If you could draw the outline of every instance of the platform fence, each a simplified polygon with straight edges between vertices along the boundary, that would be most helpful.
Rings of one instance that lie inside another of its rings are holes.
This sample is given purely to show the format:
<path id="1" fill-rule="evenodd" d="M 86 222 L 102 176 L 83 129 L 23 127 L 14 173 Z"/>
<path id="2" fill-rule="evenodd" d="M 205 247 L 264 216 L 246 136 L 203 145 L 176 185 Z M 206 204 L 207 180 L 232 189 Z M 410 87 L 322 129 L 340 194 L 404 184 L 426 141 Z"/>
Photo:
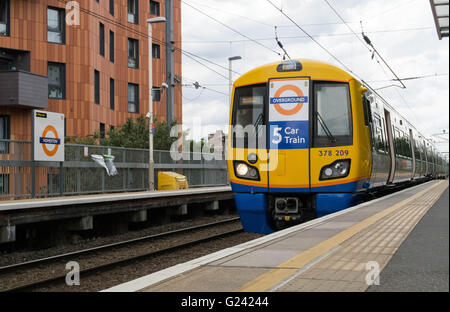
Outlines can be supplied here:
<path id="1" fill-rule="evenodd" d="M 48 197 L 106 193 L 142 191 L 148 190 L 148 173 L 149 153 L 148 149 L 139 149 L 91 145 L 65 144 L 65 162 L 50 162 L 32 161 L 32 145 L 31 141 L 0 140 L 0 200 L 13 199 L 42 198 Z M 183 153 L 182 160 L 174 160 L 168 151 L 154 150 L 155 172 L 155 185 L 157 185 L 158 171 L 174 171 L 186 176 L 190 187 L 215 186 L 222 186 L 228 184 L 226 165 L 223 155 L 219 154 Z M 114 155 L 114 164 L 118 172 L 116 176 L 109 176 L 105 169 L 92 160 L 90 156 L 95 155 Z"/>

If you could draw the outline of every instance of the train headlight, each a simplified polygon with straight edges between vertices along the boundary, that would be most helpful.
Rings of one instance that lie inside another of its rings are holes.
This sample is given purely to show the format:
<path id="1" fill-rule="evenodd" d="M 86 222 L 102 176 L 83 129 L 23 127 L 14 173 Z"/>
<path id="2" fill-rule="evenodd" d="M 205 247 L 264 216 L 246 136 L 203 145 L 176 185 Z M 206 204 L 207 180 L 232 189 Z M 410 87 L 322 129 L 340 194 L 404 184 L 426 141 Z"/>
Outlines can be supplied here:
<path id="1" fill-rule="evenodd" d="M 244 163 L 239 163 L 241 164 L 238 164 L 236 168 L 236 172 L 238 176 L 246 176 L 249 170 L 248 166 Z"/>
<path id="2" fill-rule="evenodd" d="M 244 162 L 240 161 L 234 161 L 234 167 L 235 175 L 239 178 L 253 180 L 260 180 L 259 170 L 255 167 L 251 166 Z"/>
<path id="3" fill-rule="evenodd" d="M 335 179 L 347 177 L 349 174 L 351 161 L 350 159 L 346 159 L 344 160 L 338 160 L 329 165 L 325 166 L 321 169 L 320 177 L 319 180 L 322 180 Z"/>

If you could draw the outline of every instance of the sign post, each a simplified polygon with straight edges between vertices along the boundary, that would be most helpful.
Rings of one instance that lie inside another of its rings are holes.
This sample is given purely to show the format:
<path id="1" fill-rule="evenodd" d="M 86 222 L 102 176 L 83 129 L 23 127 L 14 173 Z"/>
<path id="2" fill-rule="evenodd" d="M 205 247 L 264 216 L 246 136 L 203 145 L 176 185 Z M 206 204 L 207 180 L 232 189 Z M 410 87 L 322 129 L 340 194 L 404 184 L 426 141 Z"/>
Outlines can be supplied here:
<path id="1" fill-rule="evenodd" d="M 64 141 L 65 134 L 64 131 L 64 114 L 49 112 L 46 111 L 32 110 L 32 146 L 33 144 L 32 153 L 33 159 L 32 174 L 32 197 L 35 198 L 35 161 L 46 161 L 59 162 L 60 174 L 59 178 L 60 184 L 60 195 L 62 195 L 64 190 L 63 185 Z"/>

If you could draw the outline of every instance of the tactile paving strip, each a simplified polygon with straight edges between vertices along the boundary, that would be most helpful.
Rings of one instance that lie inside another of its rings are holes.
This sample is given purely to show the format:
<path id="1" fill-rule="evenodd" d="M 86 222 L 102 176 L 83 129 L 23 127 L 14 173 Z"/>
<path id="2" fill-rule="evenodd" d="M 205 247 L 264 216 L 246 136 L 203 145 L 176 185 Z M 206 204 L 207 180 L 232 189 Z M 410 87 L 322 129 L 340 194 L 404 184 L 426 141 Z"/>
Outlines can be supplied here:
<path id="1" fill-rule="evenodd" d="M 373 269 L 377 266 L 380 271 L 384 268 L 405 239 L 419 221 L 440 197 L 448 186 L 448 181 L 442 181 L 428 192 L 399 208 L 353 236 L 335 248 L 324 258 L 311 266 L 306 270 L 302 270 L 272 288 L 271 291 L 316 291 L 320 292 L 331 291 L 365 291 L 369 286 L 369 282 L 374 279 Z"/>

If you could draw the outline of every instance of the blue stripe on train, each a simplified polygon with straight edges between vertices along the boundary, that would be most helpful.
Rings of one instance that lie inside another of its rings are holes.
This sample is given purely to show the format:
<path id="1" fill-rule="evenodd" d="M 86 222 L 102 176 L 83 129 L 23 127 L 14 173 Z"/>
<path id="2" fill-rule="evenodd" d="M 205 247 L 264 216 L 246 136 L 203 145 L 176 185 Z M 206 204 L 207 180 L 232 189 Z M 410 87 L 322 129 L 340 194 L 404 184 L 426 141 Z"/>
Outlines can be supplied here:
<path id="1" fill-rule="evenodd" d="M 365 181 L 361 179 L 360 181 L 350 182 L 342 184 L 327 186 L 308 188 L 272 188 L 252 186 L 234 183 L 231 183 L 232 190 L 236 193 L 262 193 L 266 192 L 275 193 L 280 193 L 311 192 L 311 193 L 332 192 L 330 193 L 337 192 L 352 193 L 361 190 L 363 185 Z"/>

